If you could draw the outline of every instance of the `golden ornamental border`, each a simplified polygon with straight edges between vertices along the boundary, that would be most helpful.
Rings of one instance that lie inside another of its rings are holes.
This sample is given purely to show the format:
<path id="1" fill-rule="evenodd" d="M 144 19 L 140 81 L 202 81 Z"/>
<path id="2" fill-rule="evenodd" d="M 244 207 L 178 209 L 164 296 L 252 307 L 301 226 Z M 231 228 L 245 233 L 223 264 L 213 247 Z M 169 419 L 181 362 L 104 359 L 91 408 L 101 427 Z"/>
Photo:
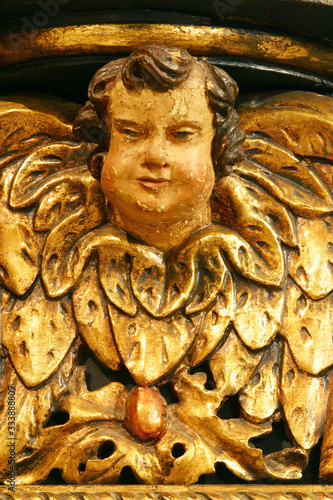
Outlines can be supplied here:
<path id="1" fill-rule="evenodd" d="M 0 500 L 333 500 L 333 485 L 288 485 L 203 485 L 181 486 L 145 485 L 88 485 L 72 486 L 68 485 L 50 486 L 24 486 L 16 487 L 14 493 L 6 487 L 0 487 Z"/>
<path id="2" fill-rule="evenodd" d="M 0 66 L 48 57 L 75 55 L 125 53 L 134 50 L 138 45 L 155 44 L 161 44 L 177 46 L 188 50 L 193 54 L 203 56 L 228 56 L 252 59 L 256 61 L 277 64 L 295 68 L 324 76 L 333 76 L 333 49 L 332 45 L 295 37 L 267 33 L 262 31 L 220 27 L 171 25 L 165 24 L 92 24 L 61 27 L 54 27 L 25 32 L 12 32 L 0 36 Z"/>

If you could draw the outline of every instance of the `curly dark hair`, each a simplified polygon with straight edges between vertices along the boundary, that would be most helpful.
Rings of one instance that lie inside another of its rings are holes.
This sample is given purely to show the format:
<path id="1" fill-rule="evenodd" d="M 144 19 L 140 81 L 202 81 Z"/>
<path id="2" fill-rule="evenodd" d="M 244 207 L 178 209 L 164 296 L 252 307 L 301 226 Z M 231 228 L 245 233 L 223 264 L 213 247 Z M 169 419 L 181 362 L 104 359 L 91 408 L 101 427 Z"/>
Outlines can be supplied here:
<path id="1" fill-rule="evenodd" d="M 88 92 L 89 101 L 78 113 L 73 128 L 75 135 L 82 140 L 98 144 L 88 162 L 89 169 L 94 177 L 99 180 L 103 163 L 103 153 L 109 149 L 110 131 L 106 121 L 107 110 L 109 106 L 110 90 L 120 74 L 125 87 L 132 90 L 147 88 L 160 92 L 165 92 L 178 86 L 187 79 L 194 65 L 199 66 L 204 76 L 206 93 L 209 106 L 214 113 L 215 136 L 212 142 L 212 158 L 217 180 L 222 177 L 230 174 L 234 164 L 242 160 L 244 156 L 242 145 L 245 136 L 241 130 L 239 117 L 234 108 L 234 102 L 238 92 L 238 86 L 231 77 L 221 69 L 205 61 L 198 61 L 183 49 L 160 46 L 146 46 L 135 51 L 129 57 L 115 60 L 109 63 L 96 72 L 89 85 Z"/>

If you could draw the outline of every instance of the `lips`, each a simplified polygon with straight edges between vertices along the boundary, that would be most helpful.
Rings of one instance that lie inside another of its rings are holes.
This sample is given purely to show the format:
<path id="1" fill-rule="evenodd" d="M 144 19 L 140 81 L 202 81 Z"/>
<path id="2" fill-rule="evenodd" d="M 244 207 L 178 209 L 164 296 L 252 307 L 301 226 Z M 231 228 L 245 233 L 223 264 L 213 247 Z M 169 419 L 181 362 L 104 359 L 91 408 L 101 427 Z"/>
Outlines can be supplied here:
<path id="1" fill-rule="evenodd" d="M 158 178 L 146 176 L 145 177 L 141 177 L 136 180 L 142 185 L 147 188 L 153 188 L 153 189 L 165 187 L 169 185 L 170 184 L 170 180 L 165 178 L 159 177 Z"/>

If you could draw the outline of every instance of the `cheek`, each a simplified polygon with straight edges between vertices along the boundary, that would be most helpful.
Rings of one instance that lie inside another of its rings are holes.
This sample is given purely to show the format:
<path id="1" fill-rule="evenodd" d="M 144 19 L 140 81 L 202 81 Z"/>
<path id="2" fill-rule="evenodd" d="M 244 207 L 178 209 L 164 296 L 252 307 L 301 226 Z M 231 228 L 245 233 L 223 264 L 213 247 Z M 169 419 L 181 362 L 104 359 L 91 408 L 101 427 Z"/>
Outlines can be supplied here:
<path id="1" fill-rule="evenodd" d="M 112 196 L 114 196 L 116 192 L 118 185 L 121 181 L 120 176 L 120 172 L 122 171 L 120 162 L 119 161 L 119 157 L 108 154 L 106 161 L 102 169 L 100 184 L 101 182 L 101 187 L 104 193 L 109 200 L 112 201 Z"/>
<path id="2" fill-rule="evenodd" d="M 128 166 L 129 161 L 125 151 L 121 148 L 116 147 L 112 147 L 109 151 L 106 160 L 102 169 L 101 178 L 101 187 L 106 195 L 106 191 L 112 191 L 116 188 L 118 183 L 125 179 L 128 174 L 131 170 Z"/>
<path id="3" fill-rule="evenodd" d="M 204 202 L 210 195 L 214 186 L 215 178 L 215 174 L 211 160 L 210 159 L 206 162 L 200 162 L 193 163 L 189 162 L 186 167 L 182 168 L 179 173 L 182 178 L 184 190 L 183 196 L 184 201 L 194 204 L 200 202 L 201 198 Z"/>
<path id="4" fill-rule="evenodd" d="M 102 189 L 105 195 L 108 197 L 108 193 L 111 193 L 114 189 L 116 177 L 114 172 L 109 163 L 107 161 L 103 166 L 101 174 L 101 179 L 100 181 Z"/>

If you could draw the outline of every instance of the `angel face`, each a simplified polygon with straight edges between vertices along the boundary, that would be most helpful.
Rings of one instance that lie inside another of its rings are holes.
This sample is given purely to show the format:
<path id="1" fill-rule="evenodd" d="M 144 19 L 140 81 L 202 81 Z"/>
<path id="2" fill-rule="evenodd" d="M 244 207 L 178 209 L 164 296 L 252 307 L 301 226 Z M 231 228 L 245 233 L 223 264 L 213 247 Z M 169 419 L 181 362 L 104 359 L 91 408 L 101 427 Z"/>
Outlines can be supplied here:
<path id="1" fill-rule="evenodd" d="M 110 147 L 102 170 L 101 181 L 102 189 L 112 205 L 123 217 L 149 225 L 156 225 L 181 221 L 194 216 L 208 206 L 215 178 L 211 152 L 212 141 L 214 136 L 213 113 L 208 106 L 203 79 L 199 69 L 195 68 L 191 73 L 188 79 L 177 88 L 162 93 L 147 89 L 136 91 L 127 90 L 120 78 L 112 88 L 108 118 L 111 129 Z"/>

